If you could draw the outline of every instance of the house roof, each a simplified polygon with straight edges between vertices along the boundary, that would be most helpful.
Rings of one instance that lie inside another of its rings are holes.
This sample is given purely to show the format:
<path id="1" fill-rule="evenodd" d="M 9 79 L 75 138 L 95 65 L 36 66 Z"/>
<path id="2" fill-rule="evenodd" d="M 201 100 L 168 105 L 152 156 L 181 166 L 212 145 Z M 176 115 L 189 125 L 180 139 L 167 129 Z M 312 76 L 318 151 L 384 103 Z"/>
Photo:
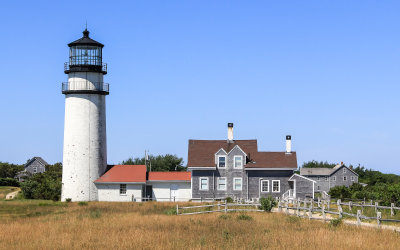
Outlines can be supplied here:
<path id="1" fill-rule="evenodd" d="M 332 168 L 301 168 L 300 171 L 300 175 L 309 176 L 330 176 L 341 168 L 344 167 L 358 176 L 358 174 L 351 169 L 347 167 L 343 164 L 339 164 Z"/>
<path id="2" fill-rule="evenodd" d="M 229 153 L 235 146 L 239 146 L 247 155 L 250 158 L 251 162 L 247 163 L 246 168 L 290 168 L 297 169 L 297 159 L 295 151 L 287 155 L 285 152 L 258 152 L 257 140 L 234 140 L 233 142 L 229 142 L 226 140 L 189 140 L 188 151 L 188 167 L 216 167 L 214 155 L 222 148 Z"/>
<path id="3" fill-rule="evenodd" d="M 148 179 L 150 181 L 191 181 L 191 172 L 149 172 Z"/>
<path id="4" fill-rule="evenodd" d="M 25 168 L 29 166 L 32 162 L 37 161 L 44 166 L 49 165 L 43 158 L 39 157 L 33 157 L 32 159 L 28 161 L 25 165 Z"/>
<path id="5" fill-rule="evenodd" d="M 97 183 L 145 183 L 146 181 L 146 166 L 144 165 L 116 165 L 113 167 L 94 182 Z"/>
<path id="6" fill-rule="evenodd" d="M 310 176 L 314 176 L 329 175 L 333 172 L 332 168 L 301 168 L 300 171 L 300 175 Z"/>

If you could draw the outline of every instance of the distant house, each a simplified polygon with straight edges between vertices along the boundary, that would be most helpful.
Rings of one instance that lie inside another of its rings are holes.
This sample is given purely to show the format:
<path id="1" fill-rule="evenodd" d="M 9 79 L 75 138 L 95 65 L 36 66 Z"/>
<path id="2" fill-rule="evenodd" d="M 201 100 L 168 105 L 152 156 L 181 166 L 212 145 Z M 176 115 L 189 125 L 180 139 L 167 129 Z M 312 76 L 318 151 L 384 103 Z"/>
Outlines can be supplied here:
<path id="1" fill-rule="evenodd" d="M 134 201 L 139 202 L 147 200 L 166 201 L 189 201 L 191 198 L 191 185 L 190 187 L 191 176 L 191 172 L 152 172 L 146 173 L 146 165 L 116 165 L 94 182 L 98 191 L 98 201 Z"/>
<path id="2" fill-rule="evenodd" d="M 34 157 L 31 159 L 25 164 L 24 169 L 23 171 L 19 172 L 16 176 L 16 178 L 20 181 L 24 181 L 24 179 L 28 176 L 34 175 L 34 174 L 38 173 L 42 173 L 46 171 L 45 166 L 48 165 L 49 165 L 43 158 L 39 157 Z"/>
<path id="3" fill-rule="evenodd" d="M 333 168 L 300 168 L 300 175 L 306 177 L 315 181 L 316 182 L 315 187 L 315 192 L 321 192 L 323 191 L 328 192 L 332 187 L 339 186 L 345 186 L 349 187 L 354 183 L 358 183 L 358 174 L 351 169 L 342 164 L 338 164 Z"/>
<path id="4" fill-rule="evenodd" d="M 286 151 L 280 152 L 262 152 L 258 150 L 257 140 L 233 140 L 233 123 L 228 123 L 228 136 L 227 140 L 189 140 L 188 151 L 188 168 L 192 173 L 192 199 L 202 200 L 217 199 L 229 197 L 244 200 L 257 200 L 262 197 L 273 196 L 271 197 L 300 198 L 313 197 L 314 193 L 314 180 L 293 173 L 297 168 L 297 161 L 296 152 L 291 151 L 291 136 L 286 136 Z"/>

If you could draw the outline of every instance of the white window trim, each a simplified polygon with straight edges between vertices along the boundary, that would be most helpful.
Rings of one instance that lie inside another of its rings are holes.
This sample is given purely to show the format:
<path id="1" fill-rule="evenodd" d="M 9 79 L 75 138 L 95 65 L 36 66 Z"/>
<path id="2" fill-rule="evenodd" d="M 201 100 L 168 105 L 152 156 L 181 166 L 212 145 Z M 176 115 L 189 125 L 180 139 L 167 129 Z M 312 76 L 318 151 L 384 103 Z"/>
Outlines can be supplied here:
<path id="1" fill-rule="evenodd" d="M 227 178 L 225 177 L 218 177 L 217 180 L 217 190 L 224 191 L 228 190 L 227 189 Z M 219 186 L 219 181 L 220 179 L 224 179 L 225 181 L 225 188 L 224 189 L 220 189 Z"/>
<path id="2" fill-rule="evenodd" d="M 127 184 L 120 184 L 119 188 L 119 192 L 120 196 L 126 196 L 127 194 Z M 125 185 L 125 193 L 121 193 L 121 186 L 124 185 Z"/>
<path id="3" fill-rule="evenodd" d="M 261 192 L 264 193 L 269 193 L 269 180 L 261 180 Z M 263 191 L 263 182 L 267 182 L 267 191 Z"/>
<path id="4" fill-rule="evenodd" d="M 272 185 L 271 186 L 273 194 L 274 193 L 280 193 L 280 180 L 272 180 L 271 184 L 272 182 Z M 273 186 L 274 182 L 278 182 L 278 191 L 274 191 L 274 184 Z"/>
<path id="5" fill-rule="evenodd" d="M 209 178 L 207 177 L 200 177 L 199 180 L 199 190 L 202 191 L 208 191 L 209 189 Z M 204 179 L 208 180 L 207 181 L 207 188 L 206 189 L 202 189 L 201 182 L 202 184 L 201 180 Z"/>
<path id="6" fill-rule="evenodd" d="M 336 181 L 336 176 L 331 177 L 333 178 L 333 181 Z"/>
<path id="7" fill-rule="evenodd" d="M 347 170 L 344 166 L 343 171 L 344 174 L 345 172 L 346 174 Z"/>
<path id="8" fill-rule="evenodd" d="M 234 179 L 233 177 L 233 190 L 236 191 L 242 191 L 243 187 L 243 178 L 239 177 L 235 177 Z M 240 189 L 236 189 L 235 186 L 235 180 L 237 180 L 237 179 L 241 180 L 241 184 Z"/>
<path id="9" fill-rule="evenodd" d="M 38 172 L 38 168 L 37 167 L 33 167 L 33 173 L 37 173 Z"/>
<path id="10" fill-rule="evenodd" d="M 243 169 L 243 156 L 241 155 L 235 155 L 233 158 L 234 162 L 233 160 L 234 165 L 234 169 Z M 241 165 L 240 167 L 236 167 L 236 160 L 235 159 L 236 157 L 240 157 Z"/>
<path id="11" fill-rule="evenodd" d="M 227 157 L 224 155 L 217 155 L 217 164 L 218 168 L 223 168 L 224 170 L 227 166 Z M 219 164 L 219 158 L 221 157 L 225 158 L 225 166 L 224 167 L 220 167 Z"/>
<path id="12" fill-rule="evenodd" d="M 351 176 L 351 181 L 355 182 L 353 181 L 355 181 L 355 177 L 353 176 Z"/>

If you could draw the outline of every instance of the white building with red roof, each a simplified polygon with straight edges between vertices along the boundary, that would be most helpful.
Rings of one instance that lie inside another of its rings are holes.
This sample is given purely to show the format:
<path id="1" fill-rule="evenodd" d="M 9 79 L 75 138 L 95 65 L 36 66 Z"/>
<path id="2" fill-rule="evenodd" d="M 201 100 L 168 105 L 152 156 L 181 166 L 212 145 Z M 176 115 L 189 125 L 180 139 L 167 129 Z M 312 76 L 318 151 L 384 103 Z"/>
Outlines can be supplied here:
<path id="1" fill-rule="evenodd" d="M 191 172 L 152 172 L 146 173 L 146 165 L 116 165 L 94 182 L 98 190 L 98 201 L 104 201 L 123 202 L 134 201 L 138 202 L 146 200 L 165 201 L 189 201 L 191 198 Z"/>

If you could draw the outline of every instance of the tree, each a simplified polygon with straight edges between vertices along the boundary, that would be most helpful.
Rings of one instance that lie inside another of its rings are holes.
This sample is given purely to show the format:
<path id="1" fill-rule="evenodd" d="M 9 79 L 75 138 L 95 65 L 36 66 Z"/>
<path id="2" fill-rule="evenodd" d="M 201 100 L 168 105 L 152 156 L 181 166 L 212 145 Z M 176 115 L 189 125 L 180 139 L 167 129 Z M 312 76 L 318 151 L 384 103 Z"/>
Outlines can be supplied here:
<path id="1" fill-rule="evenodd" d="M 34 174 L 22 183 L 21 184 L 21 188 L 25 198 L 30 199 L 41 199 L 52 200 L 56 201 L 60 200 L 61 195 L 62 169 L 62 163 L 57 163 L 55 164 L 46 166 L 46 172 Z"/>
<path id="2" fill-rule="evenodd" d="M 23 171 L 24 169 L 24 165 L 21 165 L 11 164 L 7 162 L 0 162 L 0 178 L 14 178 L 18 172 Z"/>
<path id="3" fill-rule="evenodd" d="M 319 161 L 311 160 L 313 161 L 304 162 L 302 166 L 302 168 L 332 168 L 336 166 L 336 164 L 328 163 L 327 161 L 323 162 L 324 161 L 317 162 Z"/>
<path id="4" fill-rule="evenodd" d="M 151 171 L 186 171 L 186 169 L 183 165 L 183 158 L 179 158 L 178 156 L 169 154 L 165 154 L 167 155 L 156 155 L 158 156 L 150 155 L 148 157 L 147 164 L 147 168 L 149 172 L 150 170 L 150 165 L 151 167 Z M 121 163 L 123 165 L 145 165 L 145 158 L 143 157 L 141 158 L 130 158 L 126 160 Z"/>

